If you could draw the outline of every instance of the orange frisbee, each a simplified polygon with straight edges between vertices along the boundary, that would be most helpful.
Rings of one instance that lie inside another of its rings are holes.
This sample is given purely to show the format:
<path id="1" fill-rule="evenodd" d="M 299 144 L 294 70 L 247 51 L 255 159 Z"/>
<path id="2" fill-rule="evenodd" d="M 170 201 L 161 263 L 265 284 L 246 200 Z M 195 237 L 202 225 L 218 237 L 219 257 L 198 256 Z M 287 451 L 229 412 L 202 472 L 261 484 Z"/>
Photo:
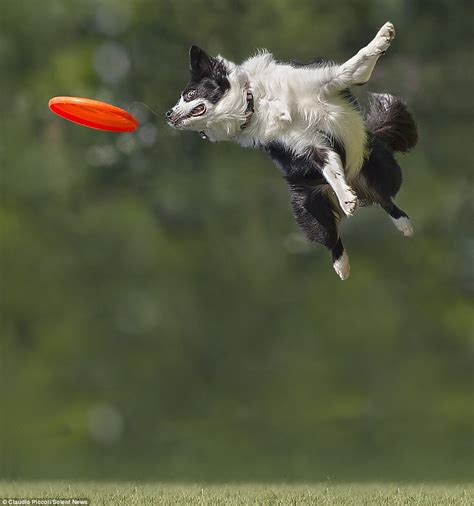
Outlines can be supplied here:
<path id="1" fill-rule="evenodd" d="M 99 101 L 85 98 L 62 96 L 52 98 L 49 102 L 49 107 L 52 112 L 72 122 L 91 128 L 110 131 L 121 132 L 125 132 L 134 131 L 138 125 L 138 121 L 130 114 L 126 111 L 115 106 Z"/>

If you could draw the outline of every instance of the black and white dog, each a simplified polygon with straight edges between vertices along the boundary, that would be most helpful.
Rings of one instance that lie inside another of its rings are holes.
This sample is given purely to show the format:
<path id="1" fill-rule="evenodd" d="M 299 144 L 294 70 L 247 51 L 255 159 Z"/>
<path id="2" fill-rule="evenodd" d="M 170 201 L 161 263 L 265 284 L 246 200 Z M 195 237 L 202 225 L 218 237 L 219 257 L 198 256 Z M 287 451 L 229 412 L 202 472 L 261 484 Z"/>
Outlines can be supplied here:
<path id="1" fill-rule="evenodd" d="M 414 233 L 407 214 L 391 201 L 401 187 L 401 170 L 394 157 L 394 152 L 408 152 L 417 142 L 416 124 L 402 100 L 388 94 L 370 94 L 370 108 L 364 115 L 349 88 L 367 83 L 379 57 L 388 49 L 395 35 L 393 24 L 386 23 L 371 42 L 341 66 L 320 58 L 308 64 L 278 62 L 265 50 L 238 66 L 220 56 L 212 57 L 196 46 L 190 48 L 191 79 L 176 105 L 166 113 L 168 123 L 175 128 L 199 131 L 202 137 L 214 141 L 232 140 L 243 146 L 263 149 L 279 168 L 288 184 L 295 218 L 307 239 L 321 243 L 331 250 L 334 268 L 341 279 L 347 279 L 350 271 L 349 260 L 339 235 L 339 225 L 343 215 L 350 216 L 358 205 L 380 204 L 402 234 L 409 237 Z"/>

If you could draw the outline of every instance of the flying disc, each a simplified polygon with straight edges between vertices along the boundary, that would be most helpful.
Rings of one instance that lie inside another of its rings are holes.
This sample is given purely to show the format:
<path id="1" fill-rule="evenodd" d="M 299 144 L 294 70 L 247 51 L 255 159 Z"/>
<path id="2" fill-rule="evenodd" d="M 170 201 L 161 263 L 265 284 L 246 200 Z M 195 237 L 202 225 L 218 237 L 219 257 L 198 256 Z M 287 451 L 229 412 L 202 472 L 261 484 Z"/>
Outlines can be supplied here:
<path id="1" fill-rule="evenodd" d="M 62 96 L 52 98 L 49 102 L 49 107 L 52 112 L 72 122 L 91 128 L 110 131 L 121 132 L 125 132 L 134 131 L 138 125 L 138 121 L 130 114 L 126 111 L 118 107 L 99 101 L 85 98 L 75 97 Z"/>

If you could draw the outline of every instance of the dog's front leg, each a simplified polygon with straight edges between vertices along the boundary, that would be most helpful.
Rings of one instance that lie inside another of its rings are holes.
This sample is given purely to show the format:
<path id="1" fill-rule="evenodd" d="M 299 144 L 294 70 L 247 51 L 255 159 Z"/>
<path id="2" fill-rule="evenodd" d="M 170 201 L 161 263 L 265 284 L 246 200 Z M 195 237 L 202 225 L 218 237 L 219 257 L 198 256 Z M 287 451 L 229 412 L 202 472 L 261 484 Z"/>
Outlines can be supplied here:
<path id="1" fill-rule="evenodd" d="M 357 196 L 353 190 L 346 181 L 343 165 L 341 159 L 338 154 L 333 151 L 328 151 L 322 164 L 320 164 L 320 169 L 324 177 L 335 193 L 338 199 L 340 206 L 345 214 L 348 216 L 352 215 L 357 205 Z"/>
<path id="2" fill-rule="evenodd" d="M 330 67 L 326 82 L 323 85 L 323 89 L 328 92 L 338 91 L 354 85 L 360 85 L 365 83 L 370 79 L 372 72 L 379 57 L 387 50 L 395 36 L 395 30 L 393 25 L 389 22 L 384 24 L 375 37 L 369 44 L 360 50 L 357 54 L 340 66 Z"/>

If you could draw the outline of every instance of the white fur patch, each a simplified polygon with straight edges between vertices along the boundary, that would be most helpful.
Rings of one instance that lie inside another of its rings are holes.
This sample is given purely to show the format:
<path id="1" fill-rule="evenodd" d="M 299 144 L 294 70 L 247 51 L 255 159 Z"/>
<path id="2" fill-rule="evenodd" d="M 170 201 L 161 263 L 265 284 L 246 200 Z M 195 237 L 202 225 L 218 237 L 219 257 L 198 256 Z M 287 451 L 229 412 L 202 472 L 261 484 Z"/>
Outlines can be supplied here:
<path id="1" fill-rule="evenodd" d="M 347 251 L 344 251 L 340 258 L 337 259 L 333 264 L 334 269 L 341 279 L 341 280 L 345 280 L 349 277 L 350 273 L 350 267 L 349 258 L 346 252 Z"/>
<path id="2" fill-rule="evenodd" d="M 249 59 L 237 68 L 246 75 L 255 100 L 255 112 L 248 127 L 233 139 L 244 147 L 257 147 L 277 140 L 295 153 L 301 154 L 310 146 L 322 148 L 327 146 L 327 140 L 321 130 L 339 140 L 346 150 L 346 175 L 350 180 L 356 177 L 362 165 L 366 148 L 366 134 L 364 122 L 360 113 L 337 92 L 325 93 L 324 84 L 328 76 L 340 67 L 332 65 L 325 67 L 302 67 L 298 68 L 276 62 L 269 52 L 263 52 Z M 226 103 L 225 108 L 229 114 L 231 110 Z"/>
<path id="3" fill-rule="evenodd" d="M 348 216 L 352 215 L 357 205 L 357 196 L 346 181 L 343 167 L 339 156 L 335 152 L 330 152 L 328 156 L 328 160 L 322 171 L 325 178 L 333 189 L 339 201 L 339 203 L 345 214 Z"/>
<path id="4" fill-rule="evenodd" d="M 413 237 L 414 233 L 414 231 L 409 218 L 404 216 L 401 217 L 396 219 L 395 218 L 391 218 L 396 227 L 404 236 L 409 237 Z"/>

